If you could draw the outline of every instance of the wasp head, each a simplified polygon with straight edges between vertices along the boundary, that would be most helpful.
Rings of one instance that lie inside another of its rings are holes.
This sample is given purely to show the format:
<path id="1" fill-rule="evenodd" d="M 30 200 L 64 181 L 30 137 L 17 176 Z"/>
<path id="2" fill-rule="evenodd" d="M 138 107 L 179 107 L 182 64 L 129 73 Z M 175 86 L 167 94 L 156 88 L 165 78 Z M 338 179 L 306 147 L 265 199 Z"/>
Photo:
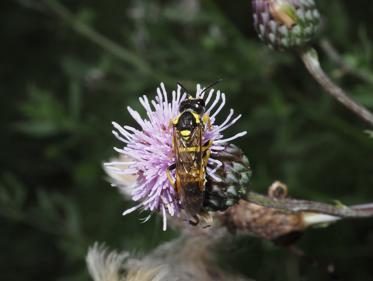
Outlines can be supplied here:
<path id="1" fill-rule="evenodd" d="M 205 113 L 205 103 L 203 99 L 197 99 L 192 98 L 185 100 L 180 104 L 179 111 L 182 112 L 187 111 L 185 110 L 190 110 L 196 113 L 201 116 Z"/>

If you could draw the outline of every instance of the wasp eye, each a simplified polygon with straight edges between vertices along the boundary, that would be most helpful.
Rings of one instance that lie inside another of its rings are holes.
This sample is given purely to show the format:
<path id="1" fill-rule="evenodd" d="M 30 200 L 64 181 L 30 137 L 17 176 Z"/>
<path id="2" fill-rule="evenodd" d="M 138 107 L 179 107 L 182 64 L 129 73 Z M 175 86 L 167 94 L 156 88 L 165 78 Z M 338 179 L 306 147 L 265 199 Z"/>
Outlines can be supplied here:
<path id="1" fill-rule="evenodd" d="M 202 114 L 205 112 L 205 103 L 203 99 L 198 99 L 200 100 L 196 100 L 194 105 L 193 108 L 195 111 L 197 113 L 201 115 Z"/>

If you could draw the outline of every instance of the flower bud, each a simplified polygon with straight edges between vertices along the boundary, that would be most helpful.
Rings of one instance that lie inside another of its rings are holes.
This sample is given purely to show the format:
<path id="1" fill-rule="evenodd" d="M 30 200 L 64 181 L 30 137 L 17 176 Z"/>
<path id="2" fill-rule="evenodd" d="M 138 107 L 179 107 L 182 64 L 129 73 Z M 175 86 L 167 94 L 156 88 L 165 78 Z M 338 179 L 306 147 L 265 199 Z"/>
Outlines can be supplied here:
<path id="1" fill-rule="evenodd" d="M 320 15 L 315 4 L 314 0 L 252 0 L 253 10 L 254 26 L 261 40 L 265 42 L 270 48 L 281 49 L 279 50 L 301 47 L 305 45 L 311 41 L 317 32 L 320 25 Z"/>
<path id="2" fill-rule="evenodd" d="M 243 199 L 246 195 L 248 190 L 251 173 L 250 165 L 248 159 L 238 147 L 234 145 L 228 145 L 224 151 L 220 152 L 216 159 L 218 159 L 224 164 L 217 171 L 215 175 L 219 180 L 212 178 L 208 178 L 206 185 L 205 206 L 204 206 L 207 211 L 224 211 L 229 207 L 238 203 L 240 199 Z"/>

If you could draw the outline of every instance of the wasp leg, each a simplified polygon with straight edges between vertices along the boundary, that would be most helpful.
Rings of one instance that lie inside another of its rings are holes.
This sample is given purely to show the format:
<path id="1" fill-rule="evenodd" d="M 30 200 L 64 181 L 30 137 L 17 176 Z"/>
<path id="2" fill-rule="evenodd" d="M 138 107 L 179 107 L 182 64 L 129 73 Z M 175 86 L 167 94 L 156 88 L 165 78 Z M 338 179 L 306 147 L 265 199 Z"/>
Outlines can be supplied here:
<path id="1" fill-rule="evenodd" d="M 211 154 L 211 153 L 210 149 L 212 145 L 212 141 L 210 139 L 202 148 L 203 155 L 203 159 L 207 161 Z"/>
<path id="2" fill-rule="evenodd" d="M 212 126 L 210 116 L 209 118 L 208 114 L 204 114 L 206 115 L 203 115 L 202 119 L 205 125 L 206 123 L 207 125 L 207 127 L 210 131 L 212 128 Z"/>
<path id="3" fill-rule="evenodd" d="M 203 211 L 196 215 L 197 217 L 198 215 L 199 222 L 203 223 L 203 229 L 207 228 L 212 226 L 213 222 L 213 217 L 208 213 L 210 212 Z"/>
<path id="4" fill-rule="evenodd" d="M 207 141 L 201 148 L 202 152 L 206 152 L 210 151 L 210 149 L 213 143 L 212 140 Z"/>
<path id="5" fill-rule="evenodd" d="M 170 120 L 168 127 L 169 129 L 173 128 L 174 124 L 174 120 Z"/>
<path id="6" fill-rule="evenodd" d="M 200 221 L 197 215 L 195 215 L 192 217 L 193 218 L 189 220 L 190 225 L 196 226 L 198 225 Z"/>
<path id="7" fill-rule="evenodd" d="M 212 145 L 212 141 L 210 140 L 207 142 L 202 146 L 201 145 L 202 159 L 202 165 L 200 167 L 200 176 L 201 174 L 204 179 L 204 171 L 207 165 L 208 160 L 211 154 L 211 153 L 210 149 Z"/>
<path id="8" fill-rule="evenodd" d="M 175 182 L 176 181 L 172 178 L 171 173 L 170 171 L 175 169 L 176 168 L 176 164 L 173 164 L 169 166 L 166 171 L 167 177 L 169 181 L 173 187 L 174 188 L 176 188 Z"/>

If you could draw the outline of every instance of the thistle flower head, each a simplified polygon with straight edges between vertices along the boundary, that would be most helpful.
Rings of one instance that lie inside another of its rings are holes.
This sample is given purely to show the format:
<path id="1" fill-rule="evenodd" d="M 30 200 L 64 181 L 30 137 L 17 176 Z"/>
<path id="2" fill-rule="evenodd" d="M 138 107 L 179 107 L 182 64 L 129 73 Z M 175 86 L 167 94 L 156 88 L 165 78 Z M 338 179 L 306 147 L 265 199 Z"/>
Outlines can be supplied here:
<path id="1" fill-rule="evenodd" d="M 320 15 L 315 4 L 314 0 L 252 0 L 254 25 L 260 39 L 266 43 L 269 47 L 279 49 L 287 49 L 301 47 L 305 45 L 311 41 L 315 35 L 320 25 Z"/>
<path id="2" fill-rule="evenodd" d="M 123 143 L 123 147 L 113 149 L 130 161 L 117 161 L 104 164 L 109 173 L 121 176 L 133 175 L 137 178 L 131 186 L 116 181 L 119 187 L 123 187 L 125 193 L 131 196 L 133 201 L 138 202 L 135 206 L 125 211 L 123 215 L 128 214 L 138 209 L 154 212 L 160 212 L 163 217 L 163 228 L 166 229 L 167 215 L 178 217 L 183 207 L 180 202 L 177 192 L 170 182 L 167 173 L 168 168 L 174 164 L 176 160 L 172 142 L 173 136 L 173 129 L 170 123 L 179 113 L 179 104 L 187 98 L 187 94 L 183 92 L 180 86 L 168 96 L 163 82 L 157 90 L 157 94 L 154 100 L 150 100 L 145 95 L 138 99 L 146 112 L 145 118 L 130 107 L 127 108 L 130 114 L 138 124 L 137 128 L 129 126 L 123 126 L 113 121 L 114 128 L 113 133 L 115 137 Z M 241 115 L 235 116 L 233 108 L 222 123 L 218 124 L 215 119 L 225 106 L 226 100 L 225 94 L 211 89 L 205 92 L 201 86 L 197 85 L 196 97 L 205 99 L 207 113 L 211 120 L 211 127 L 205 130 L 203 136 L 203 142 L 212 141 L 211 152 L 206 169 L 206 181 L 221 182 L 226 172 L 223 168 L 230 169 L 232 165 L 227 164 L 220 160 L 219 156 L 229 153 L 230 142 L 245 135 L 245 131 L 230 137 L 225 138 L 223 133 L 240 119 Z M 175 170 L 171 170 L 171 176 L 175 179 Z"/>

